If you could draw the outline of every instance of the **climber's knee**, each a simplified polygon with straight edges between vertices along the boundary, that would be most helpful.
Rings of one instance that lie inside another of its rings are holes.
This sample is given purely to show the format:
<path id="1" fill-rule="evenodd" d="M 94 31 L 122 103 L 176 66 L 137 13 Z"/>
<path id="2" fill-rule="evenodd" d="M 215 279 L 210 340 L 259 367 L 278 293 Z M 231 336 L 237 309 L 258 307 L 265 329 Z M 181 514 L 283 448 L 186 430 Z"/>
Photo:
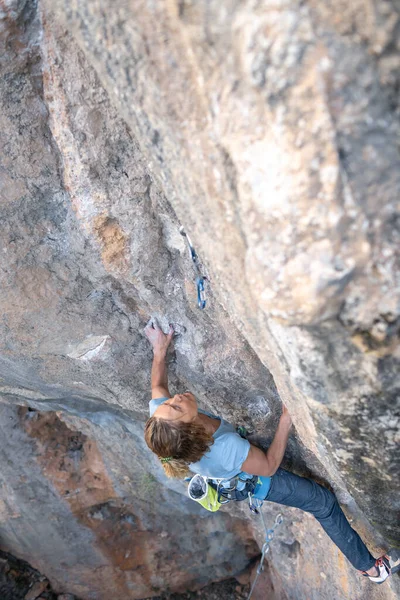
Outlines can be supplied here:
<path id="1" fill-rule="evenodd" d="M 318 486 L 318 505 L 313 513 L 317 519 L 325 519 L 330 517 L 338 504 L 338 502 L 335 495 L 327 489 L 317 484 Z"/>

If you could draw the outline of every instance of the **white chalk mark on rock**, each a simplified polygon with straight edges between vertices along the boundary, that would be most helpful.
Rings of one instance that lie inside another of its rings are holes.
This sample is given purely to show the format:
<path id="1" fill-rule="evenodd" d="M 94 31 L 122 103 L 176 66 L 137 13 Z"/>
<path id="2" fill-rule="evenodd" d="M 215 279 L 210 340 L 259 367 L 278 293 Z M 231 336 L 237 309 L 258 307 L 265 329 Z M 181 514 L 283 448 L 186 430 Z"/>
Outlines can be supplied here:
<path id="1" fill-rule="evenodd" d="M 87 361 L 97 357 L 99 357 L 99 355 L 102 351 L 110 337 L 108 334 L 104 336 L 89 336 L 83 341 L 77 344 L 68 352 L 67 356 L 75 359 Z"/>

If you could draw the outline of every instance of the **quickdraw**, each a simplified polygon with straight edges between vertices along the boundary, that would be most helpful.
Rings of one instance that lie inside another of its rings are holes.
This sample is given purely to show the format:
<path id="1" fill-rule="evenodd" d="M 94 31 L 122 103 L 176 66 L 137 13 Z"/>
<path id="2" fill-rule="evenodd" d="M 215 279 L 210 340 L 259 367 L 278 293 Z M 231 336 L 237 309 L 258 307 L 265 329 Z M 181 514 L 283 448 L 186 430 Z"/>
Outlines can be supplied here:
<path id="1" fill-rule="evenodd" d="M 198 258 L 198 256 L 191 242 L 190 238 L 181 225 L 180 230 L 179 230 L 182 236 L 186 238 L 188 244 L 190 257 L 193 262 L 195 269 L 197 277 L 196 276 L 197 298 L 197 304 L 200 309 L 204 309 L 206 306 L 205 281 L 208 280 L 206 276 L 202 275 Z"/>
<path id="2" fill-rule="evenodd" d="M 251 587 L 247 600 L 250 600 L 256 585 L 259 576 L 262 572 L 264 568 L 264 564 L 265 557 L 269 551 L 270 547 L 270 543 L 272 542 L 274 535 L 275 529 L 282 523 L 283 519 L 282 515 L 278 514 L 275 520 L 273 527 L 269 529 L 267 529 L 262 511 L 257 509 L 261 509 L 262 501 L 251 499 L 251 494 L 249 494 L 249 499 L 250 509 L 257 514 L 260 514 L 265 534 L 265 541 L 262 547 L 261 552 L 261 557 L 260 562 L 258 566 L 256 576 Z"/>

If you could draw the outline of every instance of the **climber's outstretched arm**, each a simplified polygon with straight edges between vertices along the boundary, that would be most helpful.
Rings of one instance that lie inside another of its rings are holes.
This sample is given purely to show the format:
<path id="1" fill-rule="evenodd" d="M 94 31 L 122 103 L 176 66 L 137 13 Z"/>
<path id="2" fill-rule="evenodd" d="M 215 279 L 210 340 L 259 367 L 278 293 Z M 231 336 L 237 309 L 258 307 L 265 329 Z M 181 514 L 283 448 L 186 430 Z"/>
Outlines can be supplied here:
<path id="1" fill-rule="evenodd" d="M 247 458 L 242 467 L 243 471 L 250 474 L 262 476 L 271 476 L 275 474 L 281 463 L 285 452 L 292 423 L 291 418 L 284 404 L 283 409 L 275 436 L 271 444 L 266 453 L 252 444 Z"/>
<path id="2" fill-rule="evenodd" d="M 153 359 L 151 375 L 151 380 L 152 398 L 170 397 L 170 393 L 168 387 L 168 378 L 166 362 L 166 353 L 174 333 L 173 327 L 170 324 L 170 329 L 168 334 L 165 335 L 155 320 L 151 320 L 146 326 L 145 333 L 151 344 L 153 349 Z"/>

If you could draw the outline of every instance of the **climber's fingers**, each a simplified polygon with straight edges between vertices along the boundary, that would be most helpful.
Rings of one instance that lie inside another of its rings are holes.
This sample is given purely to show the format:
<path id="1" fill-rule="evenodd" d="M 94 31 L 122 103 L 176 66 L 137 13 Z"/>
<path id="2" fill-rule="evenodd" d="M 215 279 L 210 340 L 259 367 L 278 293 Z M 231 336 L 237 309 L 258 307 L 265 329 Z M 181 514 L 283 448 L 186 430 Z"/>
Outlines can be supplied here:
<path id="1" fill-rule="evenodd" d="M 173 337 L 175 332 L 174 328 L 172 324 L 169 325 L 168 333 L 164 333 L 158 323 L 156 319 L 152 317 L 148 322 L 145 327 L 144 332 L 147 337 L 154 348 L 163 348 L 167 349 Z"/>
<path id="2" fill-rule="evenodd" d="M 154 319 L 152 318 L 151 318 L 146 325 L 144 329 L 144 332 L 146 336 L 150 342 L 153 346 L 159 334 L 159 329 L 155 323 Z"/>
<path id="3" fill-rule="evenodd" d="M 162 331 L 161 327 L 160 327 L 156 318 L 154 318 L 152 319 L 152 323 L 153 329 L 155 329 L 157 331 Z"/>
<path id="4" fill-rule="evenodd" d="M 173 337 L 175 332 L 174 328 L 172 324 L 169 324 L 169 331 L 167 335 L 169 343 L 171 341 Z"/>
<path id="5" fill-rule="evenodd" d="M 282 403 L 282 412 L 281 419 L 283 419 L 287 422 L 293 423 L 288 409 L 284 403 Z"/>
<path id="6" fill-rule="evenodd" d="M 151 317 L 144 328 L 145 332 L 151 329 L 153 329 L 153 320 Z"/>
<path id="7" fill-rule="evenodd" d="M 156 330 L 156 331 L 160 330 L 157 320 L 155 317 L 151 317 L 147 323 L 145 327 L 145 331 L 148 330 Z"/>

